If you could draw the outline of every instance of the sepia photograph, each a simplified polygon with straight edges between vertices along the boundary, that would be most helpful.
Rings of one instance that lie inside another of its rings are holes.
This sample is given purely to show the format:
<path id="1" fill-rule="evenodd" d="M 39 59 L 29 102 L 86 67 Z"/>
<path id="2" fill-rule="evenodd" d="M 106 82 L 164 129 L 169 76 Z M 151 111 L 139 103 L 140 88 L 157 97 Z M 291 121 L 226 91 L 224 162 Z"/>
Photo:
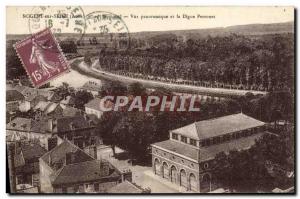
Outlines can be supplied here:
<path id="1" fill-rule="evenodd" d="M 296 75 L 295 54 L 295 8 L 290 6 L 166 6 L 162 7 L 130 6 L 6 6 L 6 131 L 5 135 L 6 149 L 6 193 L 11 194 L 60 194 L 64 195 L 85 194 L 97 195 L 108 194 L 141 194 L 145 195 L 166 194 L 223 194 L 295 194 L 296 147 L 295 132 Z"/>

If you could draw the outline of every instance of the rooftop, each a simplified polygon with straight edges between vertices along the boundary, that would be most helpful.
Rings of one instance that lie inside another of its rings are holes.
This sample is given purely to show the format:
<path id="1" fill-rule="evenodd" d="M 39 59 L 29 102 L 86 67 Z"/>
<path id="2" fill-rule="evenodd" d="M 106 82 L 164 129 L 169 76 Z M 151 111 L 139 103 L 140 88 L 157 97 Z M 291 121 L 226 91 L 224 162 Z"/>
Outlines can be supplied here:
<path id="1" fill-rule="evenodd" d="M 50 167 L 55 168 L 52 166 L 56 163 L 60 163 L 64 162 L 65 158 L 67 153 L 72 152 L 74 152 L 76 155 L 76 162 L 81 162 L 94 160 L 94 158 L 93 158 L 87 154 L 82 150 L 75 145 L 70 142 L 66 140 L 63 141 L 63 142 L 54 148 L 50 151 L 44 154 L 41 158 L 43 161 L 47 163 Z M 51 161 L 51 162 L 49 161 L 50 159 Z"/>
<path id="2" fill-rule="evenodd" d="M 221 117 L 208 120 L 199 121 L 191 124 L 171 131 L 171 132 L 178 133 L 178 134 L 198 140 L 200 140 L 208 138 L 222 135 L 247 129 L 261 126 L 265 125 L 265 123 L 248 116 L 242 113 L 237 113 L 239 114 L 235 114 Z"/>
<path id="3" fill-rule="evenodd" d="M 138 193 L 143 193 L 144 191 L 143 189 L 136 185 L 126 180 L 124 182 L 120 183 L 115 186 L 114 186 L 107 191 L 109 193 L 131 193 L 129 194 Z"/>
<path id="4" fill-rule="evenodd" d="M 223 152 L 227 153 L 228 152 L 235 149 L 240 150 L 248 149 L 249 148 L 253 145 L 255 144 L 255 140 L 261 137 L 264 133 L 259 133 L 250 136 L 232 140 L 223 143 L 212 145 L 207 147 L 199 148 L 198 149 L 192 146 L 178 142 L 179 141 L 168 140 L 152 144 L 152 146 L 157 147 L 163 150 L 167 150 L 175 154 L 178 154 L 193 160 L 197 162 L 201 162 L 209 160 L 214 158 L 217 153 Z"/>
<path id="5" fill-rule="evenodd" d="M 101 99 L 96 97 L 97 98 L 95 98 L 87 103 L 86 105 L 85 103 L 85 107 L 87 107 L 95 110 L 102 111 L 103 111 L 100 106 Z M 113 105 L 111 101 L 110 100 L 106 100 L 104 103 L 104 106 L 107 108 L 114 106 Z"/>
<path id="6" fill-rule="evenodd" d="M 6 125 L 6 129 L 13 130 L 26 131 L 30 131 L 33 125 L 33 120 L 28 118 L 17 117 L 12 120 L 12 121 L 7 124 Z"/>
<path id="7" fill-rule="evenodd" d="M 70 116 L 62 117 L 54 119 L 52 120 L 56 120 L 56 128 L 54 131 L 56 130 L 58 132 L 65 132 L 78 129 L 85 129 L 89 128 L 94 127 L 93 124 L 88 121 L 88 119 L 81 115 L 77 115 L 79 116 Z"/>
<path id="8" fill-rule="evenodd" d="M 53 92 L 54 91 L 50 91 L 47 89 L 38 89 L 25 86 L 16 85 L 14 88 L 14 90 L 16 90 L 24 95 L 25 99 L 25 100 L 30 101 L 32 101 L 35 97 L 40 96 L 42 96 L 48 98 Z"/>
<path id="9" fill-rule="evenodd" d="M 70 184 L 74 184 L 99 180 L 103 178 L 109 178 L 120 177 L 120 172 L 114 168 L 111 164 L 107 164 L 109 165 L 109 171 L 108 175 L 104 175 L 101 171 L 101 167 L 100 166 L 101 162 L 98 160 L 90 160 L 92 161 L 88 161 L 71 164 L 65 165 L 62 168 L 57 174 L 55 178 L 52 183 L 53 185 Z M 104 161 L 106 160 L 101 160 Z"/>
<path id="10" fill-rule="evenodd" d="M 26 98 L 22 95 L 23 94 L 15 90 L 7 90 L 6 93 L 6 100 L 7 102 L 14 101 L 20 101 L 25 99 Z"/>
<path id="11" fill-rule="evenodd" d="M 101 91 L 101 84 L 98 83 L 93 81 L 89 81 L 85 83 L 81 88 L 86 90 L 95 91 Z"/>

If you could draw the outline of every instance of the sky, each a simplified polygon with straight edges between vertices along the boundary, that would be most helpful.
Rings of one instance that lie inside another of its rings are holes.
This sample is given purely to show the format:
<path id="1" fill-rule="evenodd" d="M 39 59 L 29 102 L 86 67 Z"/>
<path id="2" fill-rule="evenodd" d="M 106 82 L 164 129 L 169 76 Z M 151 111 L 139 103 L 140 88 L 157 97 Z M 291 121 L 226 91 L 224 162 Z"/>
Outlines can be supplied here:
<path id="1" fill-rule="evenodd" d="M 124 16 L 122 18 L 126 25 L 129 32 L 154 31 L 178 30 L 193 29 L 202 29 L 218 27 L 226 27 L 235 25 L 256 24 L 277 23 L 294 21 L 294 7 L 228 7 L 230 6 L 209 7 L 138 7 L 92 6 L 82 6 L 81 8 L 86 16 L 90 13 L 98 11 L 102 12 L 104 11 Z M 66 7 L 57 7 L 53 6 L 41 12 L 39 8 L 27 7 L 6 7 L 6 34 L 27 34 L 31 33 L 29 26 L 29 18 L 23 17 L 28 14 L 39 13 L 47 14 L 57 12 L 57 10 L 66 10 Z M 142 16 L 159 16 L 157 15 L 168 16 L 168 19 L 155 18 L 157 19 L 142 18 Z M 57 19 L 53 19 L 55 25 L 61 22 Z M 212 18 L 200 18 L 197 16 L 209 16 Z M 184 18 L 183 16 L 195 16 L 195 18 Z M 75 20 L 70 20 L 70 28 L 74 21 Z M 66 29 L 62 31 L 70 32 L 70 29 Z M 172 16 L 175 18 L 170 18 Z"/>

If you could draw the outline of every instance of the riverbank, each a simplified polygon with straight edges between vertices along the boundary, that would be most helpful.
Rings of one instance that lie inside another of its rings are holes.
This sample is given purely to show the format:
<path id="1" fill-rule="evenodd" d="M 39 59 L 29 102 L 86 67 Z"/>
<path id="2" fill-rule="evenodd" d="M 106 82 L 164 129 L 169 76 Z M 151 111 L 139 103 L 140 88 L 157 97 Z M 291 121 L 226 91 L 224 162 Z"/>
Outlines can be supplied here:
<path id="1" fill-rule="evenodd" d="M 260 94 L 264 95 L 268 93 L 262 91 L 242 90 L 229 89 L 219 88 L 211 88 L 203 87 L 188 85 L 183 85 L 163 82 L 133 78 L 114 74 L 109 72 L 103 71 L 96 69 L 92 66 L 88 66 L 83 62 L 82 58 L 77 58 L 79 59 L 74 60 L 71 65 L 72 69 L 77 71 L 82 74 L 95 78 L 103 80 L 119 82 L 126 85 L 131 84 L 137 82 L 141 83 L 144 87 L 151 88 L 162 88 L 174 91 L 175 92 L 193 93 L 198 94 L 217 96 L 223 97 L 234 96 L 242 96 L 249 92 L 253 93 L 255 95 Z M 96 64 L 94 62 L 92 65 Z"/>

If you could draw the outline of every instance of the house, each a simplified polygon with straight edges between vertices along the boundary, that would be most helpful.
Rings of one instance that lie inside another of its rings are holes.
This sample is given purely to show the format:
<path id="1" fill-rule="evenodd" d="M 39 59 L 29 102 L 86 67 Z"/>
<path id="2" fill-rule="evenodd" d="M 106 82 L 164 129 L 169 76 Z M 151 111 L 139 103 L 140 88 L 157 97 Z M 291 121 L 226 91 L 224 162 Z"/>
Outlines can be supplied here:
<path id="1" fill-rule="evenodd" d="M 99 94 L 101 91 L 101 84 L 97 82 L 93 81 L 89 81 L 85 83 L 81 88 L 81 89 L 92 93 L 93 97 L 94 96 L 100 95 Z"/>
<path id="2" fill-rule="evenodd" d="M 22 141 L 22 140 L 38 142 L 40 146 L 48 150 L 50 148 L 49 144 L 55 136 L 50 130 L 49 128 L 48 121 L 46 120 L 36 121 L 32 119 L 28 118 L 17 117 L 14 119 L 6 125 L 6 142 L 10 143 L 11 142 Z"/>
<path id="3" fill-rule="evenodd" d="M 95 130 L 95 125 L 92 120 L 91 120 L 85 115 L 77 115 L 79 116 L 60 117 L 48 119 L 48 127 L 51 134 L 56 135 L 62 138 L 62 139 L 66 139 L 70 141 L 82 149 L 87 146 L 94 145 L 102 144 L 102 140 L 99 136 Z"/>
<path id="4" fill-rule="evenodd" d="M 170 131 L 170 139 L 152 144 L 152 162 L 153 172 L 165 180 L 171 182 L 188 191 L 197 192 L 210 192 L 217 188 L 213 180 L 212 171 L 215 157 L 218 153 L 223 152 L 227 153 L 231 150 L 247 150 L 254 144 L 256 139 L 260 138 L 265 133 L 265 123 L 257 120 L 241 113 L 212 119 L 196 122 L 178 129 Z"/>
<path id="5" fill-rule="evenodd" d="M 99 120 L 103 114 L 105 110 L 101 109 L 100 105 L 101 101 L 101 99 L 96 97 L 97 98 L 95 98 L 87 103 L 86 105 L 85 103 L 85 113 L 89 115 L 95 115 Z M 114 106 L 112 105 L 114 104 L 110 101 L 108 100 L 104 102 L 104 106 L 107 108 Z"/>
<path id="6" fill-rule="evenodd" d="M 56 103 L 49 101 L 41 101 L 36 104 L 36 106 L 32 108 L 35 112 L 35 117 L 36 119 L 51 118 L 66 116 L 72 116 L 81 115 L 81 113 L 82 111 L 78 109 L 67 105 Z"/>
<path id="7" fill-rule="evenodd" d="M 47 89 L 38 89 L 24 86 L 20 86 L 18 85 L 14 87 L 14 89 L 20 92 L 24 95 L 25 99 L 24 104 L 23 102 L 20 106 L 20 110 L 23 112 L 26 112 L 35 106 L 38 102 L 43 101 L 48 101 L 48 99 L 52 94 L 53 96 L 53 91 L 51 91 Z"/>
<path id="8" fill-rule="evenodd" d="M 41 146 L 48 149 L 48 140 L 54 136 L 57 136 L 63 139 L 68 139 L 81 148 L 92 145 L 102 144 L 102 140 L 99 136 L 95 130 L 95 126 L 92 120 L 90 120 L 87 116 L 83 115 L 78 115 L 74 116 L 66 116 L 68 117 L 61 116 L 50 118 L 44 118 L 40 120 L 35 120 L 28 118 L 24 118 L 18 117 L 14 119 L 6 125 L 6 134 L 8 142 L 25 139 L 26 140 L 39 140 Z"/>
<path id="9" fill-rule="evenodd" d="M 47 150 L 42 147 L 38 144 L 33 142 L 23 142 L 19 141 L 15 143 L 15 157 L 14 155 L 16 178 L 16 183 L 17 185 L 24 184 L 30 185 L 34 187 L 38 187 L 39 185 L 39 158 L 47 152 Z"/>
<path id="10" fill-rule="evenodd" d="M 6 93 L 6 112 L 14 112 L 19 110 L 19 108 L 20 104 L 24 102 L 25 98 L 22 93 L 19 92 L 15 90 L 7 90 Z"/>
<path id="11" fill-rule="evenodd" d="M 131 180 L 131 172 L 121 172 L 106 160 L 96 160 L 94 157 L 90 156 L 69 141 L 65 140 L 64 142 L 57 146 L 40 158 L 40 176 L 41 192 L 46 193 L 101 193 L 105 192 L 110 188 L 128 179 Z"/>

